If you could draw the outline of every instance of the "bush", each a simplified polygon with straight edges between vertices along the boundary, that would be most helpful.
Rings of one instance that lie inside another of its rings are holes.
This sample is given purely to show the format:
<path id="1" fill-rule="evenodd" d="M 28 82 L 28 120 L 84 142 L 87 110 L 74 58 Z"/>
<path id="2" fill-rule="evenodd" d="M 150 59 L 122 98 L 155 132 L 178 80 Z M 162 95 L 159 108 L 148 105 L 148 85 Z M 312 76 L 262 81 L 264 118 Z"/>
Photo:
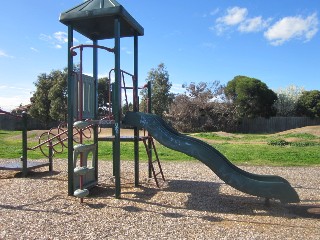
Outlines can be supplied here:
<path id="1" fill-rule="evenodd" d="M 287 140 L 281 139 L 274 139 L 267 142 L 268 145 L 277 146 L 284 146 L 289 145 L 289 142 L 285 141 Z"/>

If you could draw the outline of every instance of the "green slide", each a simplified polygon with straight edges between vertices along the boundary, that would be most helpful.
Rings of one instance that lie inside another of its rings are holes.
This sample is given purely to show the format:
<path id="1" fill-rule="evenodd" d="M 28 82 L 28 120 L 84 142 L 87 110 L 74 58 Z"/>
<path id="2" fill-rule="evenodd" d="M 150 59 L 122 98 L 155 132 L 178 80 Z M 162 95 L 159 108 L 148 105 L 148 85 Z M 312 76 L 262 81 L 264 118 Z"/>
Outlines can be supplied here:
<path id="1" fill-rule="evenodd" d="M 171 149 L 182 152 L 199 160 L 207 166 L 221 179 L 227 184 L 238 190 L 248 194 L 269 199 L 278 199 L 283 203 L 295 203 L 300 201 L 298 195 L 286 179 L 278 176 L 253 174 L 245 171 L 232 164 L 228 159 L 213 147 L 203 141 L 181 134 L 168 125 L 163 119 L 155 115 L 136 112 L 127 112 L 127 113 L 123 121 L 124 124 L 146 129 L 159 143 Z"/>

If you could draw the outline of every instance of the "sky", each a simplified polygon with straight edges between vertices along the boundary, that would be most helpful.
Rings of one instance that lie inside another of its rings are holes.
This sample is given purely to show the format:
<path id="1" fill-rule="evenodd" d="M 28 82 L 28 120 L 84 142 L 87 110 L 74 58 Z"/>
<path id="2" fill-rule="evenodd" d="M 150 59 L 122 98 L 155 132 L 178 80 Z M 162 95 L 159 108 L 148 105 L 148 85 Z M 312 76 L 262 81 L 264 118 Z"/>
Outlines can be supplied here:
<path id="1" fill-rule="evenodd" d="M 160 63 L 164 63 L 169 74 L 172 85 L 171 92 L 183 93 L 182 84 L 218 81 L 225 85 L 237 75 L 242 75 L 258 79 L 267 84 L 270 89 L 277 91 L 293 85 L 309 90 L 319 90 L 320 70 L 320 47 L 319 18 L 320 0 L 270 0 L 266 1 L 250 0 L 201 0 L 197 1 L 169 0 L 117 0 L 144 28 L 145 35 L 139 38 L 139 86 L 144 84 L 150 70 L 157 67 Z M 17 0 L 1 2 L 0 27 L 0 108 L 9 111 L 22 104 L 28 104 L 39 75 L 43 73 L 49 73 L 53 70 L 63 70 L 67 65 L 67 27 L 58 21 L 61 13 L 83 2 L 83 0 Z M 121 68 L 129 72 L 133 72 L 133 38 L 122 38 L 121 43 Z M 106 76 L 114 66 L 113 57 L 103 52 L 99 53 L 99 76 Z M 85 55 L 84 73 L 88 74 L 92 73 L 90 52 Z M 91 43 L 88 39 L 74 32 L 74 45 Z M 113 40 L 102 40 L 98 44 L 108 47 L 114 47 Z"/>

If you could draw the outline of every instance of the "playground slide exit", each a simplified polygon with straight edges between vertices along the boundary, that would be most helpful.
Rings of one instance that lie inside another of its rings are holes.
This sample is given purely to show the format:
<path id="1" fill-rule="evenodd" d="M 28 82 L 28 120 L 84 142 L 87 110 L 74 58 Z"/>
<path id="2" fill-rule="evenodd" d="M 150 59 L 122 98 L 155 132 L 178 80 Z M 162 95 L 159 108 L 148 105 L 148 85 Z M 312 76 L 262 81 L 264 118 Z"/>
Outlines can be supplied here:
<path id="1" fill-rule="evenodd" d="M 272 199 L 278 199 L 283 203 L 295 203 L 300 201 L 297 193 L 287 180 L 279 176 L 267 175 L 259 175 L 250 173 L 243 170 L 231 163 L 228 159 L 212 146 L 200 140 L 179 133 L 170 126 L 160 117 L 155 115 L 138 112 L 127 112 L 127 113 L 123 121 L 124 124 L 146 129 L 159 143 L 171 149 L 182 152 L 199 160 L 207 166 L 221 179 L 227 184 L 238 190 L 251 195 Z"/>

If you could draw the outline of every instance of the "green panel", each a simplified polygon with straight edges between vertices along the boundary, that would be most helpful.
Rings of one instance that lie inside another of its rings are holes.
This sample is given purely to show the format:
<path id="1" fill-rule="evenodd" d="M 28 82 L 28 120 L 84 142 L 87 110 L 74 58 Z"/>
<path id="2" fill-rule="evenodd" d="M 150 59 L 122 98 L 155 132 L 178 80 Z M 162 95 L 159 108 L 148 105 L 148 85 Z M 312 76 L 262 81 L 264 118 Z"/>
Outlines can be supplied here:
<path id="1" fill-rule="evenodd" d="M 83 74 L 82 73 L 83 91 L 83 114 L 82 112 L 83 119 L 93 119 L 94 117 L 94 107 L 96 94 L 95 93 L 95 82 L 93 77 Z M 73 101 L 74 109 L 74 116 L 79 116 L 79 103 L 80 99 L 79 94 L 79 79 L 76 78 L 79 73 L 73 75 L 73 79 L 74 83 L 73 85 L 74 89 L 74 103 Z"/>

